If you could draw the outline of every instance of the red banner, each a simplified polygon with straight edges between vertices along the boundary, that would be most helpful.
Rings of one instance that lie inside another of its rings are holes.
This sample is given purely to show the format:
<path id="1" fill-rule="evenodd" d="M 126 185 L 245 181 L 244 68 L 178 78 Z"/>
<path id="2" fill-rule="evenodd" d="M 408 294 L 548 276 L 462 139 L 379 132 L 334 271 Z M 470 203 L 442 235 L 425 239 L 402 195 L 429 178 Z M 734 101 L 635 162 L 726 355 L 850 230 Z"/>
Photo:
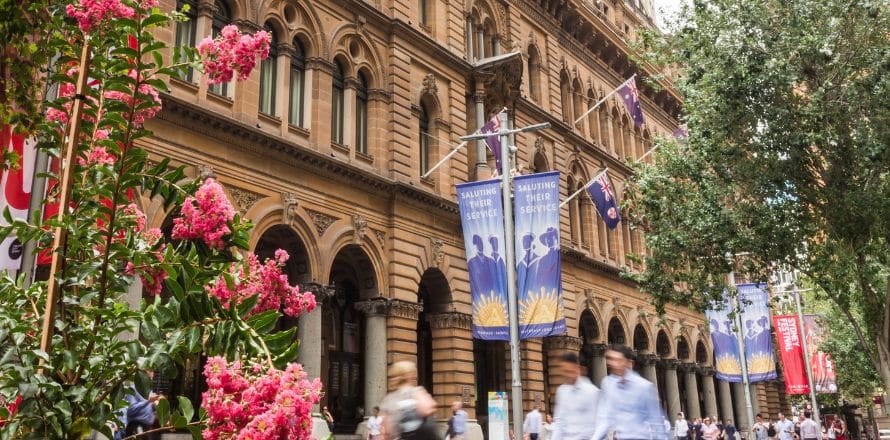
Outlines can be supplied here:
<path id="1" fill-rule="evenodd" d="M 777 340 L 783 365 L 786 394 L 808 394 L 810 391 L 807 377 L 803 350 L 801 342 L 798 319 L 795 315 L 773 316 Z"/>

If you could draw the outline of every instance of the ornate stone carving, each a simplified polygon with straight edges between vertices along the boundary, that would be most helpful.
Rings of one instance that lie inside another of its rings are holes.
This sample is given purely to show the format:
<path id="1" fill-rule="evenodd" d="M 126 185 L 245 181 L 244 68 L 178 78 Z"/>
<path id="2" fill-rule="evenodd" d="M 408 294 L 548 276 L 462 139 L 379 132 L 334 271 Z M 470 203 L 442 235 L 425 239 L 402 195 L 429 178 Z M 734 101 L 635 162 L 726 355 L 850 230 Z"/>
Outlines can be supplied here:
<path id="1" fill-rule="evenodd" d="M 605 352 L 608 348 L 606 344 L 589 344 L 587 350 L 592 356 L 599 357 L 603 356 Z"/>
<path id="2" fill-rule="evenodd" d="M 241 213 L 243 214 L 260 199 L 263 197 L 261 195 L 247 190 L 235 187 L 237 188 L 231 188 L 230 192 Z"/>
<path id="3" fill-rule="evenodd" d="M 428 316 L 427 320 L 432 328 L 437 329 L 450 329 L 454 328 L 467 330 L 471 330 L 472 320 L 472 316 L 468 314 L 456 312 L 448 312 Z"/>
<path id="4" fill-rule="evenodd" d="M 198 177 L 200 181 L 204 181 L 208 178 L 216 178 L 214 170 L 212 166 L 208 164 L 200 164 L 196 166 L 198 173 Z"/>
<path id="5" fill-rule="evenodd" d="M 433 73 L 428 73 L 424 78 L 422 84 L 421 95 L 427 95 L 436 96 L 438 92 L 437 87 L 436 78 Z"/>
<path id="6" fill-rule="evenodd" d="M 419 304 L 411 302 L 395 299 L 391 299 L 389 302 L 389 316 L 401 317 L 416 320 L 419 318 L 419 314 L 423 311 L 423 306 Z"/>
<path id="7" fill-rule="evenodd" d="M 383 231 L 375 229 L 372 229 L 372 230 L 382 247 L 385 247 L 386 242 L 385 239 L 386 233 Z"/>
<path id="8" fill-rule="evenodd" d="M 305 209 L 310 218 L 315 226 L 319 237 L 323 236 L 325 232 L 334 222 L 338 220 L 337 218 L 328 215 L 320 212 L 308 209 Z"/>
<path id="9" fill-rule="evenodd" d="M 658 362 L 661 367 L 670 370 L 677 370 L 680 365 L 680 361 L 675 359 L 662 359 L 658 361 Z"/>
<path id="10" fill-rule="evenodd" d="M 649 354 L 637 355 L 637 362 L 642 366 L 653 365 L 658 361 L 658 357 L 656 355 Z"/>
<path id="11" fill-rule="evenodd" d="M 581 338 L 563 335 L 562 335 L 560 336 L 552 336 L 544 338 L 544 345 L 546 349 L 578 351 L 582 344 Z"/>
<path id="12" fill-rule="evenodd" d="M 302 290 L 311 292 L 315 296 L 317 303 L 322 304 L 334 298 L 336 289 L 331 286 L 326 286 L 316 283 L 306 283 L 301 286 Z"/>
<path id="13" fill-rule="evenodd" d="M 697 364 L 695 363 L 685 362 L 681 362 L 678 367 L 678 370 L 684 373 L 696 372 Z"/>
<path id="14" fill-rule="evenodd" d="M 359 214 L 355 214 L 352 218 L 353 221 L 354 235 L 353 237 L 354 243 L 358 244 L 362 242 L 365 236 L 366 231 L 367 227 L 367 219 L 363 215 Z"/>
<path id="15" fill-rule="evenodd" d="M 382 297 L 378 297 L 372 299 L 360 302 L 354 303 L 354 308 L 359 311 L 368 316 L 387 316 L 391 300 Z"/>
<path id="16" fill-rule="evenodd" d="M 713 376 L 715 375 L 715 371 L 713 367 L 705 366 L 699 368 L 699 372 L 704 376 Z"/>
<path id="17" fill-rule="evenodd" d="M 445 253 L 444 248 L 445 244 L 443 240 L 439 239 L 431 239 L 431 249 L 432 263 L 434 267 L 441 269 L 444 261 Z"/>
<path id="18" fill-rule="evenodd" d="M 281 200 L 283 207 L 283 217 L 285 224 L 290 225 L 294 223 L 297 217 L 298 200 L 295 194 L 288 192 L 281 192 Z"/>

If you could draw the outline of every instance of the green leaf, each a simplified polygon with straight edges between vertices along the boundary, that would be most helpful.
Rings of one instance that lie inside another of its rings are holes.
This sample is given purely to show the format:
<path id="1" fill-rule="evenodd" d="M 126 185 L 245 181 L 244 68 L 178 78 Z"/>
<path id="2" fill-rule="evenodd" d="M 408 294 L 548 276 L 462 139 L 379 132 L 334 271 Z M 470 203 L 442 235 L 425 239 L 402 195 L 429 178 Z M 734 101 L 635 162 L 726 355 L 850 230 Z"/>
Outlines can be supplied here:
<path id="1" fill-rule="evenodd" d="M 237 305 L 237 312 L 239 317 L 243 318 L 254 308 L 257 303 L 259 299 L 259 293 L 243 300 L 240 304 Z"/>
<path id="2" fill-rule="evenodd" d="M 285 368 L 286 364 L 295 360 L 299 352 L 299 341 L 294 341 L 285 351 L 278 356 L 273 359 L 273 362 L 276 367 L 277 368 L 281 369 Z"/>
<path id="3" fill-rule="evenodd" d="M 279 315 L 278 311 L 274 310 L 268 310 L 266 311 L 252 316 L 247 319 L 247 324 L 251 326 L 257 333 L 262 334 L 268 333 L 270 331 L 274 328 Z"/>
<path id="4" fill-rule="evenodd" d="M 156 413 L 159 425 L 163 427 L 167 425 L 169 421 L 170 415 L 170 409 L 169 402 L 166 398 L 162 398 L 158 400 L 156 407 Z"/>
<path id="5" fill-rule="evenodd" d="M 189 421 L 193 420 L 194 416 L 194 409 L 192 404 L 190 400 L 183 396 L 178 396 L 179 409 L 186 420 Z"/>

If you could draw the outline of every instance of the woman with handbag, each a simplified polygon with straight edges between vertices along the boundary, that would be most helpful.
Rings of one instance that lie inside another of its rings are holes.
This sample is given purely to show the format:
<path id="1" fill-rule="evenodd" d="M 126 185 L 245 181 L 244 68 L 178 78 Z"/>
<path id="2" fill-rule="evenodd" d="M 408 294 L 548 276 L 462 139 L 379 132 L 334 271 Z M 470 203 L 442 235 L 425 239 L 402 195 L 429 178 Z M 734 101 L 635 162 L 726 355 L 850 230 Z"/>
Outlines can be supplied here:
<path id="1" fill-rule="evenodd" d="M 408 361 L 395 362 L 390 368 L 389 373 L 392 388 L 396 388 L 384 398 L 380 406 L 383 414 L 384 440 L 441 440 L 435 419 L 436 402 L 423 387 L 417 386 L 417 369 L 415 363 Z"/>

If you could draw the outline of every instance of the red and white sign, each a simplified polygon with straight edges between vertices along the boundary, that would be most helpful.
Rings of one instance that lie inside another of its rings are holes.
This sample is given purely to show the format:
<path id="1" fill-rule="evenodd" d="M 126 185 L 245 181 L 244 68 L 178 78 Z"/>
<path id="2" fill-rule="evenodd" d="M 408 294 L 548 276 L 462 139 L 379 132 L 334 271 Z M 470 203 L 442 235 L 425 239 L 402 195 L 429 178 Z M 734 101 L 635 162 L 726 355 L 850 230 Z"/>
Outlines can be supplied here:
<path id="1" fill-rule="evenodd" d="M 13 218 L 18 219 L 27 219 L 36 153 L 36 143 L 33 138 L 29 138 L 22 134 L 15 134 L 12 126 L 1 126 L 0 131 L 0 150 L 4 151 L 13 150 L 21 159 L 16 169 L 0 169 L 0 213 L 8 208 Z M 0 243 L 0 270 L 11 270 L 16 271 L 21 267 L 22 246 L 20 241 L 14 236 L 9 236 Z M 5 219 L 0 216 L 0 225 L 7 225 Z"/>
<path id="2" fill-rule="evenodd" d="M 797 316 L 793 315 L 773 316 L 774 327 L 783 366 L 786 394 L 809 394 L 810 390 L 807 377 L 804 357 Z"/>

